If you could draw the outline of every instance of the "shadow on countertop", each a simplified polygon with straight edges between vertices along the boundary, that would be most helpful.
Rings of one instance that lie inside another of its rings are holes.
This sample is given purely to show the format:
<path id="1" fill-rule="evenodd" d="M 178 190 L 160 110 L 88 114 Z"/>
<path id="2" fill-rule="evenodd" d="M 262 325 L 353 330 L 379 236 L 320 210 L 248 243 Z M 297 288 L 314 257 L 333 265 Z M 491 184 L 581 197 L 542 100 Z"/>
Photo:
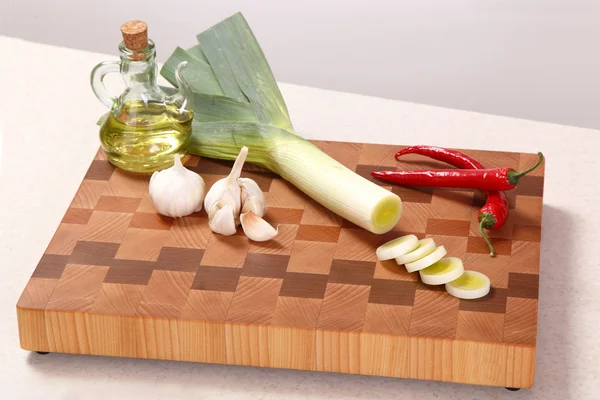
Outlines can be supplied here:
<path id="1" fill-rule="evenodd" d="M 187 393 L 196 393 L 195 397 L 202 399 L 213 398 L 206 393 L 219 393 L 219 397 L 228 396 L 232 398 L 267 399 L 317 398 L 322 399 L 393 399 L 397 398 L 426 399 L 514 399 L 566 400 L 570 398 L 571 372 L 571 297 L 575 291 L 572 277 L 576 268 L 570 256 L 574 250 L 576 237 L 572 233 L 574 226 L 573 217 L 565 211 L 554 207 L 543 206 L 543 222 L 545 229 L 542 234 L 540 288 L 536 377 L 534 387 L 511 393 L 501 388 L 401 379 L 290 370 L 153 360 L 59 354 L 39 355 L 32 352 L 27 359 L 29 366 L 39 373 L 50 377 L 95 382 L 105 381 L 125 385 L 138 385 L 151 393 L 149 397 L 175 399 L 176 393 L 161 395 L 162 391 L 167 394 L 172 386 L 183 387 Z"/>

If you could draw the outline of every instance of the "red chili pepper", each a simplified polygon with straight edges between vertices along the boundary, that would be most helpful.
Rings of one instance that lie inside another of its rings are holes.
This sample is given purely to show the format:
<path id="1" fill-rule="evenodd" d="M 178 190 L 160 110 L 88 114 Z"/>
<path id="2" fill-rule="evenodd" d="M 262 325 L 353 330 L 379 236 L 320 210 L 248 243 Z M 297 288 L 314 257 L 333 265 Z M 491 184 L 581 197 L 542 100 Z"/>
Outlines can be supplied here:
<path id="1" fill-rule="evenodd" d="M 539 166 L 543 160 L 543 155 L 538 152 L 539 160 L 535 165 L 523 172 L 518 172 L 511 168 L 484 169 L 468 170 L 418 170 L 386 171 L 377 171 L 370 173 L 375 177 L 387 181 L 400 184 L 412 186 L 444 187 L 451 188 L 468 188 L 486 190 L 507 190 L 514 189 L 518 183 L 519 179 Z"/>
<path id="2" fill-rule="evenodd" d="M 498 229 L 504 225 L 509 213 L 509 204 L 505 193 L 501 191 L 489 191 L 487 194 L 487 199 L 485 204 L 479 211 L 478 215 L 479 225 L 479 230 L 490 250 L 490 256 L 495 257 L 495 251 L 488 237 L 485 233 L 483 229 Z"/>
<path id="3" fill-rule="evenodd" d="M 479 225 L 479 230 L 490 250 L 490 256 L 495 256 L 495 251 L 484 229 L 498 229 L 504 225 L 509 213 L 509 204 L 505 193 L 501 191 L 491 191 L 485 192 L 488 196 L 485 204 L 479 211 L 478 215 Z M 398 160 L 400 156 L 408 154 L 420 154 L 441 161 L 445 162 L 458 168 L 467 169 L 486 169 L 480 162 L 461 152 L 449 149 L 432 146 L 411 146 L 399 151 L 394 157 Z"/>
<path id="4" fill-rule="evenodd" d="M 449 149 L 433 146 L 428 146 L 420 145 L 418 146 L 410 146 L 398 151 L 395 155 L 395 159 L 398 160 L 400 156 L 408 154 L 418 154 L 430 157 L 436 160 L 445 162 L 458 168 L 467 169 L 486 169 L 480 162 L 461 152 Z"/>

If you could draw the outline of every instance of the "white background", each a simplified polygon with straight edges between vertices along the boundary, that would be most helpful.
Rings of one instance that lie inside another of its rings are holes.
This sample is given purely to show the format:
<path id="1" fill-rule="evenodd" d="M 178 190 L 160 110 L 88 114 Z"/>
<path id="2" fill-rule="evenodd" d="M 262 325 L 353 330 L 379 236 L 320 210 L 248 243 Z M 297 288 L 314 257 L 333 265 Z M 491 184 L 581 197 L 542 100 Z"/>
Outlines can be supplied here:
<path id="1" fill-rule="evenodd" d="M 21 37 L 30 40 L 106 53 L 116 56 L 121 23 L 131 19 L 141 19 L 149 22 L 151 38 L 158 44 L 159 60 L 163 61 L 177 45 L 184 47 L 194 44 L 196 34 L 237 11 L 242 11 L 256 35 L 279 81 L 475 111 L 600 129 L 600 52 L 597 47 L 600 36 L 600 1 L 591 0 L 320 0 L 285 1 L 281 0 L 170 0 L 37 1 L 33 0 L 0 0 L 0 35 Z M 0 62 L 6 57 L 19 57 L 19 54 L 0 54 Z"/>
<path id="2" fill-rule="evenodd" d="M 20 57 L 0 62 L 0 110 L 6 110 L 3 170 L 0 176 L 0 349 L 0 400 L 376 400 L 599 400 L 600 356 L 598 333 L 600 326 L 600 249 L 597 242 L 600 216 L 595 207 L 600 197 L 598 145 L 600 131 L 481 114 L 280 84 L 296 130 L 308 139 L 398 144 L 418 138 L 423 143 L 448 147 L 545 153 L 546 161 L 535 387 L 515 393 L 498 388 L 352 375 L 179 362 L 54 354 L 41 356 L 20 350 L 15 305 L 70 203 L 98 147 L 96 119 L 107 109 L 92 95 L 88 81 L 90 67 L 105 59 L 105 55 L 0 38 L 0 54 L 16 54 Z M 53 98 L 51 105 L 40 102 L 39 98 Z M 10 79 L 20 74 L 29 78 L 22 80 Z"/>

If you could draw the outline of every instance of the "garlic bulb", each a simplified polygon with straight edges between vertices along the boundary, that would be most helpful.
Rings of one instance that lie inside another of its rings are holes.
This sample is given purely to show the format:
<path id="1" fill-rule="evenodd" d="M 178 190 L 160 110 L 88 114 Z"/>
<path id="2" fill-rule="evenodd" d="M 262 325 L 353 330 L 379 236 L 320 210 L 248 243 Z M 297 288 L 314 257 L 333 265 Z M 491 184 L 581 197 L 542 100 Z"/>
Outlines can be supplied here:
<path id="1" fill-rule="evenodd" d="M 209 219 L 209 225 L 213 232 L 225 235 L 231 235 L 235 234 L 241 206 L 241 189 L 238 183 L 242 168 L 248 153 L 248 147 L 243 147 L 237 157 L 230 173 L 227 177 L 215 182 L 208 192 L 204 201 L 204 206 L 207 212 Z M 224 213 L 231 213 L 231 216 L 225 216 Z M 219 219 L 215 218 L 219 212 Z"/>
<path id="2" fill-rule="evenodd" d="M 149 193 L 151 198 L 158 213 L 170 217 L 182 217 L 201 210 L 205 192 L 205 183 L 201 176 L 189 170 L 183 166 L 179 155 L 175 155 L 174 160 L 174 165 L 168 169 L 154 172 L 150 179 L 149 188 Z"/>
<path id="3" fill-rule="evenodd" d="M 236 233 L 237 227 L 240 223 L 246 234 L 251 240 L 260 241 L 269 240 L 277 235 L 277 231 L 262 218 L 266 212 L 265 198 L 264 194 L 256 182 L 251 179 L 240 177 L 243 165 L 248 153 L 248 147 L 242 147 L 228 176 L 216 182 L 210 189 L 203 203 L 209 218 L 209 225 L 212 231 L 224 235 L 232 235 Z"/>

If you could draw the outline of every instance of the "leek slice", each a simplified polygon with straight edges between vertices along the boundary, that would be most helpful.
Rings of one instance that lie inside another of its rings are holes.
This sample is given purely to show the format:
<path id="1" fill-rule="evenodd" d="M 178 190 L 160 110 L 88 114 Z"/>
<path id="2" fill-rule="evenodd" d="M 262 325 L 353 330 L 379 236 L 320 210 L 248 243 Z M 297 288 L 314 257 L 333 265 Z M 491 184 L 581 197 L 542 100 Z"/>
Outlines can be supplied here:
<path id="1" fill-rule="evenodd" d="M 417 247 L 419 242 L 417 237 L 413 234 L 399 237 L 388 242 L 380 246 L 376 250 L 376 255 L 379 260 L 389 260 L 400 256 L 408 253 L 412 251 Z"/>
<path id="2" fill-rule="evenodd" d="M 447 253 L 447 252 L 444 246 L 439 246 L 432 252 L 426 256 L 410 263 L 406 263 L 405 265 L 407 272 L 411 273 L 414 272 L 419 271 L 430 266 L 443 258 Z"/>
<path id="3" fill-rule="evenodd" d="M 419 272 L 422 282 L 428 285 L 441 285 L 452 281 L 460 277 L 464 272 L 464 268 L 462 260 L 456 257 L 450 257 L 446 258 L 443 258 L 429 267 L 424 269 Z"/>
<path id="4" fill-rule="evenodd" d="M 436 247 L 435 241 L 431 238 L 426 238 L 419 241 L 417 247 L 412 251 L 406 254 L 396 257 L 396 262 L 400 265 L 410 263 L 418 260 L 426 256 L 434 251 Z"/>
<path id="5" fill-rule="evenodd" d="M 467 270 L 458 278 L 445 284 L 445 288 L 448 293 L 455 297 L 463 299 L 477 299 L 486 296 L 490 291 L 490 279 L 485 274 L 475 271 Z"/>

